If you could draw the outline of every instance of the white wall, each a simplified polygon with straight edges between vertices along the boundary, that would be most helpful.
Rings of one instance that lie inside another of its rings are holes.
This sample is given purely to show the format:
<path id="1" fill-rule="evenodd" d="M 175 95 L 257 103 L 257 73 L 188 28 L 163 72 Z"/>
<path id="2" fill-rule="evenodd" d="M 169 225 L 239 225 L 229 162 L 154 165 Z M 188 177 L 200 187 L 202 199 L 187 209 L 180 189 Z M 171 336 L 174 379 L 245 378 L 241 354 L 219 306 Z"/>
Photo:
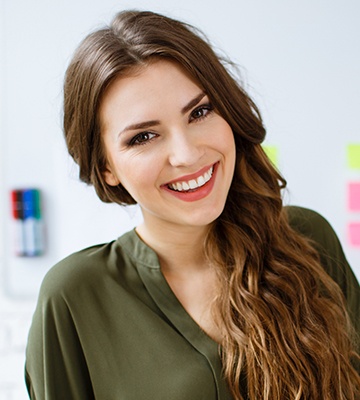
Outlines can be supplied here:
<path id="1" fill-rule="evenodd" d="M 55 262 L 69 253 L 88 245 L 113 239 L 136 224 L 141 216 L 122 210 L 119 206 L 101 204 L 92 190 L 77 181 L 76 169 L 66 153 L 61 132 L 61 94 L 64 71 L 74 49 L 87 32 L 109 21 L 116 11 L 128 8 L 150 9 L 183 19 L 203 29 L 216 45 L 241 65 L 246 84 L 261 108 L 268 131 L 268 143 L 278 146 L 280 154 L 280 168 L 290 184 L 286 201 L 315 209 L 328 218 L 342 240 L 348 259 L 360 278 L 360 248 L 350 247 L 346 232 L 348 221 L 360 221 L 360 214 L 347 211 L 346 187 L 349 181 L 360 181 L 360 170 L 350 170 L 346 163 L 346 147 L 349 142 L 360 143 L 360 130 L 358 120 L 360 100 L 360 3 L 355 0 L 305 0 L 301 1 L 272 0 L 176 1 L 172 0 L 124 1 L 102 0 L 0 0 L 0 290 L 0 399 L 26 399 L 22 381 L 23 348 L 39 285 L 44 274 Z M 45 256 L 33 260 L 13 257 L 8 195 L 11 188 L 38 186 L 44 192 L 44 208 L 48 239 L 48 250 Z"/>

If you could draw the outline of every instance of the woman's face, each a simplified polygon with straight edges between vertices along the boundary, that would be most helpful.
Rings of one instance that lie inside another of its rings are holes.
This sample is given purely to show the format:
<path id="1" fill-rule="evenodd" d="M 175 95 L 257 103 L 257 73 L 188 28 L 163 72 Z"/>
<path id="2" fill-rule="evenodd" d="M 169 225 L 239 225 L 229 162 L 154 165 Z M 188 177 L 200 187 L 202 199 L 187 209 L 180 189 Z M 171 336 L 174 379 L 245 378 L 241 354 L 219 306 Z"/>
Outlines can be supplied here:
<path id="1" fill-rule="evenodd" d="M 141 69 L 139 73 L 115 80 L 106 91 L 100 106 L 100 121 L 108 165 L 104 177 L 109 185 L 115 186 L 121 183 L 141 207 L 145 224 L 149 228 L 192 226 L 204 227 L 215 220 L 222 212 L 233 176 L 235 163 L 235 146 L 233 134 L 229 125 L 214 109 L 206 94 L 184 71 L 179 65 L 173 62 L 160 60 L 150 64 Z"/>

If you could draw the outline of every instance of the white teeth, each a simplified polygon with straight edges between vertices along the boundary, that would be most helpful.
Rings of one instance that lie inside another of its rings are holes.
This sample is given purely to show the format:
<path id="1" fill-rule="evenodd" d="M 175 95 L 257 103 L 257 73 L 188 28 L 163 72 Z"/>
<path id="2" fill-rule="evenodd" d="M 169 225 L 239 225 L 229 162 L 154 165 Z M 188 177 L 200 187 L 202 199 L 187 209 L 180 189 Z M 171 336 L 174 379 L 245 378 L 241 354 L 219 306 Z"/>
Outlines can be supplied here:
<path id="1" fill-rule="evenodd" d="M 183 190 L 189 190 L 190 188 L 191 187 L 187 184 L 189 183 L 183 182 L 182 185 Z"/>
<path id="2" fill-rule="evenodd" d="M 187 182 L 178 182 L 170 184 L 169 185 L 170 188 L 177 191 L 187 191 L 190 189 L 195 189 L 201 187 L 211 179 L 213 172 L 213 165 L 204 175 L 200 176 L 195 180 L 196 179 L 193 179 Z"/>
<path id="3" fill-rule="evenodd" d="M 204 177 L 202 176 L 200 176 L 197 180 L 198 187 L 199 186 L 201 186 L 205 184 L 206 182 Z"/>
<path id="4" fill-rule="evenodd" d="M 189 184 L 190 189 L 194 189 L 199 186 L 198 185 L 198 184 L 196 180 L 190 180 L 188 184 Z"/>

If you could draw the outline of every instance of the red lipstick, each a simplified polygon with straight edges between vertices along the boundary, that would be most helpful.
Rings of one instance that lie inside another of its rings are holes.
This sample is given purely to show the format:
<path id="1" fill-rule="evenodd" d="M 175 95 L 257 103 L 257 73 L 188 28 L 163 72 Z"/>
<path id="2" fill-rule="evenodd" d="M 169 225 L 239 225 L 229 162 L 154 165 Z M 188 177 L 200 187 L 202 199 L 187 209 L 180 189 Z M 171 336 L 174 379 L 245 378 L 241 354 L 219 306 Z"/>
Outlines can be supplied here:
<path id="1" fill-rule="evenodd" d="M 161 187 L 163 189 L 168 193 L 177 198 L 183 201 L 191 202 L 200 200 L 204 198 L 209 195 L 213 188 L 216 176 L 219 163 L 213 164 L 213 171 L 210 180 L 200 187 L 194 189 L 190 189 L 185 191 L 180 191 L 172 189 L 169 186 L 170 184 L 178 182 L 187 182 L 193 179 L 196 179 L 206 173 L 212 166 L 205 167 L 196 173 L 185 175 L 181 177 L 171 181 Z"/>

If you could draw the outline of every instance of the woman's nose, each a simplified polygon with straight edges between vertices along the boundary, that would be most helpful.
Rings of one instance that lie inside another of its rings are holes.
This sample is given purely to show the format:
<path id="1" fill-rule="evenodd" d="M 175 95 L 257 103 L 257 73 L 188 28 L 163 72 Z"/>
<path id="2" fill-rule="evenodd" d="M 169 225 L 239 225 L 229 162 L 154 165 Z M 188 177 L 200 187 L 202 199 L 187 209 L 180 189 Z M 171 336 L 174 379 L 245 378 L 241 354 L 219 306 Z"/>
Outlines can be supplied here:
<path id="1" fill-rule="evenodd" d="M 175 167 L 188 166 L 196 164 L 201 159 L 205 152 L 204 144 L 200 142 L 199 138 L 197 138 L 195 132 L 188 132 L 179 130 L 171 135 L 171 139 L 169 142 L 169 161 L 171 165 Z"/>

